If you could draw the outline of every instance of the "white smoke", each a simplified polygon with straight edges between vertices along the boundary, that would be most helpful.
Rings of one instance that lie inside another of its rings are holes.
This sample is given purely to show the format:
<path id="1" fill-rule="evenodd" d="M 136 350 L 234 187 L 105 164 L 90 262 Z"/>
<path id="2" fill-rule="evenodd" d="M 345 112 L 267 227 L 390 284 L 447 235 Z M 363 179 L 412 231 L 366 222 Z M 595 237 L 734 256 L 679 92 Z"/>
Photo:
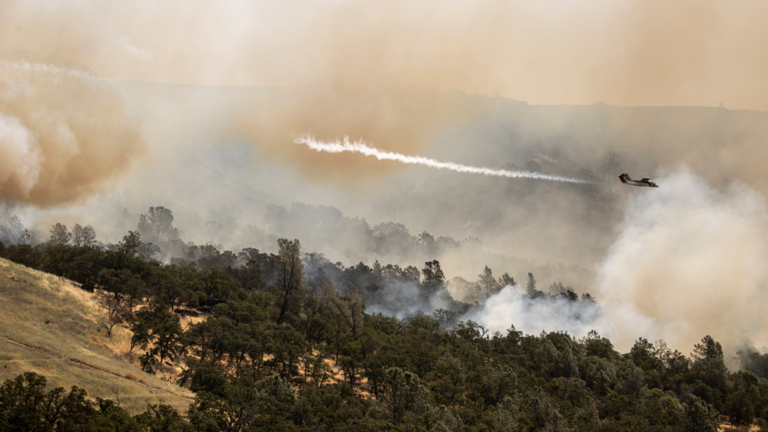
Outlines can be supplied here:
<path id="1" fill-rule="evenodd" d="M 577 338 L 593 329 L 612 340 L 620 351 L 627 351 L 639 336 L 651 340 L 664 339 L 671 346 L 686 352 L 705 335 L 710 335 L 732 350 L 746 339 L 759 346 L 768 344 L 768 315 L 762 310 L 768 299 L 768 212 L 764 198 L 744 185 L 733 185 L 723 191 L 716 190 L 686 168 L 658 180 L 660 189 L 633 188 L 626 191 L 635 195 L 629 202 L 619 235 L 599 269 L 594 293 L 598 304 L 553 298 L 531 300 L 515 287 L 507 287 L 467 317 L 479 322 L 493 331 L 503 331 L 513 325 L 519 330 L 534 334 L 543 331 L 566 331 Z"/>
<path id="2" fill-rule="evenodd" d="M 316 152 L 339 153 L 346 152 L 362 154 L 366 156 L 372 156 L 379 160 L 386 160 L 395 161 L 405 164 L 412 164 L 425 166 L 438 169 L 445 169 L 457 172 L 513 178 L 523 178 L 562 182 L 590 184 L 590 181 L 524 171 L 514 171 L 476 167 L 450 162 L 443 162 L 419 156 L 409 156 L 398 153 L 390 152 L 370 147 L 362 140 L 350 142 L 348 136 L 342 141 L 338 140 L 331 142 L 318 141 L 311 137 L 306 136 L 295 139 L 295 143 L 305 145 Z"/>
<path id="3" fill-rule="evenodd" d="M 547 296 L 531 299 L 520 287 L 508 285 L 498 293 L 491 297 L 478 309 L 469 312 L 464 318 L 478 322 L 492 331 L 503 332 L 514 325 L 517 330 L 527 334 L 537 334 L 543 330 L 550 331 L 564 331 L 577 337 L 586 335 L 591 329 L 600 329 L 602 325 L 602 315 L 601 308 L 594 302 L 585 300 L 579 301 L 572 301 L 563 296 Z"/>
<path id="4" fill-rule="evenodd" d="M 708 334 L 727 345 L 739 344 L 745 337 L 763 345 L 767 341 L 768 316 L 762 309 L 768 299 L 766 263 L 768 259 L 768 214 L 763 196 L 744 185 L 732 185 L 724 191 L 717 191 L 707 185 L 706 180 L 695 175 L 684 167 L 658 182 L 662 188 L 637 191 L 638 195 L 630 202 L 620 235 L 599 270 L 596 293 L 619 346 L 627 347 L 638 337 L 665 339 L 672 346 L 689 347 Z"/>
<path id="5" fill-rule="evenodd" d="M 40 174 L 41 155 L 34 142 L 34 136 L 21 122 L 18 118 L 5 115 L 0 111 L 0 184 L 16 182 L 23 193 L 27 194 L 37 182 Z"/>

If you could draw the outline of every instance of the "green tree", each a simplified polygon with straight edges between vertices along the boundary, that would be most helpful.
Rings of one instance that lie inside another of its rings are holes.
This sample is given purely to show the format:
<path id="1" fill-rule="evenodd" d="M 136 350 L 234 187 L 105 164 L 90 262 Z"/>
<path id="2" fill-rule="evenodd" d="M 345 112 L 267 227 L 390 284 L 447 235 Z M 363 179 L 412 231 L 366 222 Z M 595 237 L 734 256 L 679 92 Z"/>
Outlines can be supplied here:
<path id="1" fill-rule="evenodd" d="M 685 403 L 685 414 L 686 418 L 685 425 L 686 432 L 717 432 L 719 424 L 719 414 L 712 405 L 708 404 L 693 394 L 689 394 L 686 398 Z"/>
<path id="2" fill-rule="evenodd" d="M 754 419 L 755 414 L 751 398 L 745 391 L 737 391 L 730 395 L 727 400 L 723 410 L 723 413 L 729 417 L 734 424 L 743 425 L 750 425 Z"/>
<path id="3" fill-rule="evenodd" d="M 708 335 L 701 339 L 701 343 L 695 345 L 693 355 L 693 370 L 702 380 L 706 384 L 721 391 L 725 390 L 725 386 L 727 374 L 727 369 L 724 363 L 724 357 L 722 347 L 720 343 L 715 341 L 711 336 Z"/>
<path id="4" fill-rule="evenodd" d="M 290 309 L 293 309 L 294 315 L 298 315 L 301 305 L 301 298 L 303 295 L 303 285 L 304 281 L 303 270 L 303 264 L 301 260 L 301 246 L 298 240 L 278 239 L 279 254 L 279 264 L 277 286 L 281 295 L 281 299 L 279 312 L 277 320 L 277 324 L 281 324 L 288 317 Z"/>
<path id="5" fill-rule="evenodd" d="M 134 257 L 138 253 L 142 243 L 140 234 L 135 231 L 129 231 L 129 233 L 124 236 L 122 240 L 118 245 L 118 251 L 130 258 Z"/>
<path id="6" fill-rule="evenodd" d="M 542 431 L 563 432 L 570 431 L 566 424 L 565 420 L 555 405 L 554 406 L 543 390 L 537 388 L 533 394 L 529 396 L 525 406 L 525 412 L 533 427 L 533 431 Z"/>
<path id="7" fill-rule="evenodd" d="M 398 424 L 402 423 L 408 413 L 426 408 L 428 400 L 428 390 L 421 385 L 419 381 L 419 377 L 415 374 L 396 367 L 390 367 L 386 372 L 381 391 L 381 402 L 386 408 L 393 423 Z"/>
<path id="8" fill-rule="evenodd" d="M 424 292 L 427 296 L 433 294 L 441 288 L 442 288 L 445 282 L 445 277 L 438 260 L 425 262 L 425 266 L 422 270 L 422 274 L 423 276 L 421 285 Z"/>
<path id="9" fill-rule="evenodd" d="M 30 372 L 17 376 L 14 380 L 6 380 L 0 388 L 0 431 L 66 431 L 95 430 L 94 421 L 98 414 L 91 402 L 86 399 L 87 393 L 74 385 L 68 394 L 63 388 L 58 387 L 46 392 L 47 378 Z"/>

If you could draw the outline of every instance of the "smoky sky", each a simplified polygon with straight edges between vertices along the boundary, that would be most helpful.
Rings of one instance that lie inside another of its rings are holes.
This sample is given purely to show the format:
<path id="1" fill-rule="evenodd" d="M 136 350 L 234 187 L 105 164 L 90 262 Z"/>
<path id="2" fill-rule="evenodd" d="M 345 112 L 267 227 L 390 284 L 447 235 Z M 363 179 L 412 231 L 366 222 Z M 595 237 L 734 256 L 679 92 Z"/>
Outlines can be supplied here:
<path id="1" fill-rule="evenodd" d="M 755 0 L 732 3 L 686 0 L 672 4 L 662 1 L 492 1 L 362 2 L 346 1 L 226 2 L 142 1 L 128 3 L 79 0 L 56 2 L 11 0 L 0 3 L 0 58 L 92 73 L 105 83 L 113 80 L 195 85 L 272 87 L 278 91 L 249 98 L 256 90 L 243 89 L 241 98 L 217 107 L 217 115 L 226 117 L 230 131 L 260 147 L 262 154 L 277 162 L 298 167 L 314 181 L 332 180 L 342 184 L 381 180 L 395 165 L 361 160 L 353 155 L 310 155 L 290 144 L 298 135 L 311 133 L 320 139 L 359 138 L 388 151 L 421 154 L 446 127 L 471 124 L 487 115 L 494 101 L 483 96 L 470 101 L 453 92 L 512 98 L 535 104 L 590 104 L 598 101 L 620 105 L 689 105 L 766 110 L 768 83 L 759 72 L 765 69 L 768 32 L 759 19 L 768 12 L 768 4 Z M 38 190 L 39 197 L 25 197 L 36 171 L 48 178 L 58 175 L 42 165 L 38 168 L 16 143 L 9 157 L 27 180 L 12 180 L 14 192 L 5 198 L 47 205 L 72 201 L 100 189 L 112 177 L 100 174 L 67 192 L 67 197 Z M 9 142 L 24 141 L 17 123 L 6 112 L 1 124 Z M 118 107 L 104 127 L 124 130 L 126 123 Z M 158 140 L 151 145 L 153 153 L 163 152 L 169 145 Z M 110 172 L 117 178 L 127 163 Z M 175 108 L 156 114 L 173 117 Z M 85 103 L 76 99 L 71 107 Z"/>
<path id="2" fill-rule="evenodd" d="M 619 0 L 491 1 L 362 2 L 337 0 L 268 2 L 224 1 L 108 2 L 81 0 L 57 2 L 10 0 L 0 5 L 0 49 L 10 52 L 24 50 L 82 65 L 109 79 L 191 84 L 292 86 L 313 83 L 367 87 L 385 84 L 413 85 L 501 95 L 535 103 L 560 104 L 589 104 L 597 101 L 621 105 L 698 105 L 767 110 L 768 83 L 763 78 L 768 31 L 762 21 L 768 7 L 763 1 L 718 2 L 707 0 L 660 1 Z"/>

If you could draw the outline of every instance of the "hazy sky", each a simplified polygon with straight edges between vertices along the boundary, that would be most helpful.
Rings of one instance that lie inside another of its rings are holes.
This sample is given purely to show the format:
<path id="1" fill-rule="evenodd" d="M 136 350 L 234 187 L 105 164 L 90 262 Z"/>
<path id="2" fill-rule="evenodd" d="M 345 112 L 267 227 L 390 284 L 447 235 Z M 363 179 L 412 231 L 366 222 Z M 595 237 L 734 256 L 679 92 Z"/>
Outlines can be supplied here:
<path id="1" fill-rule="evenodd" d="M 768 82 L 765 78 L 768 44 L 768 1 L 717 2 L 712 0 L 585 0 L 383 1 L 203 1 L 195 0 L 118 2 L 97 0 L 45 1 L 1 0 L 0 5 L 0 51 L 22 50 L 88 67 L 105 79 L 197 84 L 289 86 L 310 83 L 345 85 L 413 84 L 499 95 L 538 104 L 590 104 L 597 101 L 621 105 L 696 105 L 768 110 Z"/>

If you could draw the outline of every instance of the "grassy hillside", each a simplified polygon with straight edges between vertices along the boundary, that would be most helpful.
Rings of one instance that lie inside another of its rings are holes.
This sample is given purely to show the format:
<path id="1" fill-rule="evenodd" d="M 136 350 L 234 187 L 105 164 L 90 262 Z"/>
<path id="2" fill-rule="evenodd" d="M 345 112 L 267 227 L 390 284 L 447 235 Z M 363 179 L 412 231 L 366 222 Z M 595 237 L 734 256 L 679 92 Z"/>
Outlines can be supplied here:
<path id="1" fill-rule="evenodd" d="M 129 331 L 115 326 L 111 339 L 107 337 L 105 331 L 98 328 L 103 316 L 94 296 L 56 276 L 36 271 L 0 258 L 0 382 L 28 371 L 46 376 L 50 385 L 68 387 L 75 385 L 85 389 L 90 396 L 119 400 L 121 406 L 133 414 L 145 410 L 148 404 L 167 404 L 184 412 L 195 394 L 153 375 L 147 374 L 129 362 L 127 354 L 130 338 Z"/>

